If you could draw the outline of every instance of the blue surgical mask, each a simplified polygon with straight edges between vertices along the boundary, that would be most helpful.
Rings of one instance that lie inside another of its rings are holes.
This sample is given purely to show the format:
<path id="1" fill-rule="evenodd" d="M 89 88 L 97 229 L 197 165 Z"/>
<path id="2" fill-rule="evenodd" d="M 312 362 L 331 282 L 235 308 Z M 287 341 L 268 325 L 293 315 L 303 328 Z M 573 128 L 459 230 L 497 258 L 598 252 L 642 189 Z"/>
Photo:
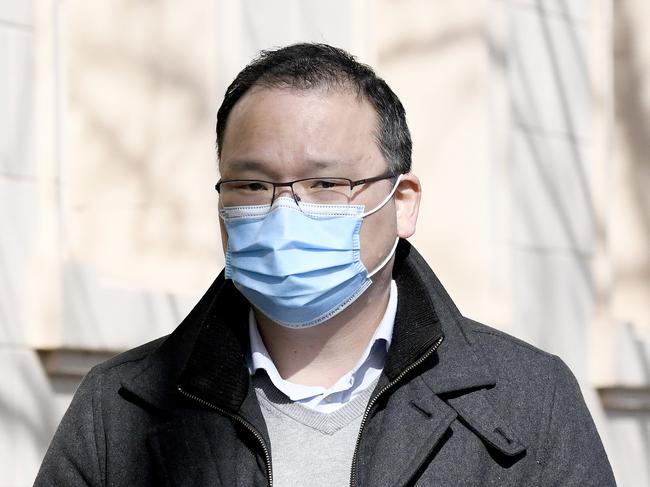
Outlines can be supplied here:
<path id="1" fill-rule="evenodd" d="M 372 283 L 371 277 L 388 263 L 393 255 L 399 239 L 397 237 L 389 254 L 372 272 L 368 272 L 360 258 L 360 228 L 364 218 L 382 208 L 392 197 L 399 182 L 399 177 L 392 190 L 382 203 L 372 210 L 364 213 L 364 205 L 297 204 L 292 198 L 282 197 L 275 200 L 272 205 L 226 207 L 219 210 L 228 234 L 225 275 L 250 302 L 273 321 L 290 328 L 302 328 L 318 325 L 333 317 L 355 301 Z"/>

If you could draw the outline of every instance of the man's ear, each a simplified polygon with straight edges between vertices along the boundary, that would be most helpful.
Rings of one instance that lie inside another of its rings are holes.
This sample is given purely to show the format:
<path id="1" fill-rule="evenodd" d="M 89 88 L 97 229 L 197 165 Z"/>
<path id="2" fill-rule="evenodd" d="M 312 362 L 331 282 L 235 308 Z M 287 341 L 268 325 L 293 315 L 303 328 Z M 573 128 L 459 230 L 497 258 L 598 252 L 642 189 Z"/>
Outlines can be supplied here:
<path id="1" fill-rule="evenodd" d="M 408 238 L 414 234 L 418 215 L 421 196 L 421 185 L 417 176 L 410 172 L 402 175 L 396 190 L 394 200 L 395 198 L 397 229 L 397 233 L 400 238 Z"/>

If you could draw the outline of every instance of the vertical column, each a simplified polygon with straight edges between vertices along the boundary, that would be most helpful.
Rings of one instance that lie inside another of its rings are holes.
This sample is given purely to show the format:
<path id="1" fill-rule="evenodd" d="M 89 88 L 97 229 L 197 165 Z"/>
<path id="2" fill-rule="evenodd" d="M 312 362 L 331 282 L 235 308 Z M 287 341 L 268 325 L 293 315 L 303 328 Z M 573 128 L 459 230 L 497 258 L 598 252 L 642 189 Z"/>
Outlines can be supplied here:
<path id="1" fill-rule="evenodd" d="M 179 323 L 220 270 L 215 194 L 214 115 L 215 111 L 214 0 L 185 4 L 118 1 L 96 5 L 77 0 L 61 2 L 61 56 L 56 60 L 62 83 L 60 106 L 62 117 L 59 126 L 62 174 L 62 223 L 65 236 L 61 261 L 60 300 L 62 326 L 56 336 L 48 336 L 46 320 L 39 320 L 38 345 L 44 348 L 60 347 L 99 351 L 120 351 L 169 333 Z"/>
<path id="2" fill-rule="evenodd" d="M 25 342 L 27 329 L 28 273 L 38 234 L 38 188 L 39 174 L 33 151 L 33 58 L 33 28 L 31 2 L 12 1 L 3 3 L 0 13 L 0 103 L 0 190 L 0 223 L 3 235 L 0 245 L 0 337 L 4 343 L 20 344 Z"/>
<path id="3" fill-rule="evenodd" d="M 609 432 L 614 448 L 610 455 L 619 485 L 650 486 L 650 470 L 647 465 L 650 454 L 650 282 L 650 166 L 648 156 L 650 145 L 648 89 L 650 80 L 647 21 L 650 15 L 650 4 L 642 0 L 620 0 L 611 3 L 611 37 L 614 119 L 612 125 L 613 149 L 611 153 L 613 165 L 607 187 L 610 237 L 608 255 L 612 270 L 611 275 L 609 334 L 614 357 L 605 373 L 601 373 L 601 393 L 609 426 Z"/>
<path id="4" fill-rule="evenodd" d="M 592 317 L 595 299 L 592 265 L 595 248 L 596 218 L 593 197 L 593 178 L 594 170 L 592 124 L 593 89 L 588 44 L 591 25 L 590 9 L 580 1 L 563 2 L 524 0 L 508 3 L 507 78 L 510 96 L 510 152 L 508 174 L 510 185 L 512 215 L 511 232 L 513 304 L 513 333 L 562 357 L 580 379 L 586 376 L 588 326 Z"/>
<path id="5" fill-rule="evenodd" d="M 36 92 L 35 88 L 36 66 L 35 46 L 37 42 L 34 6 L 31 1 L 9 0 L 0 3 L 0 118 L 0 226 L 2 234 L 0 241 L 0 369 L 4 371 L 0 387 L 0 444 L 3 452 L 0 456 L 1 482 L 7 485 L 28 485 L 32 483 L 47 443 L 55 426 L 57 413 L 51 406 L 49 384 L 36 354 L 30 346 L 32 337 L 30 332 L 34 317 L 45 303 L 39 299 L 39 287 L 33 284 L 42 275 L 38 272 L 42 259 L 42 246 L 45 242 L 43 226 L 52 210 L 45 195 L 55 192 L 56 181 L 48 171 L 44 170 L 38 158 L 36 149 Z"/>
<path id="6" fill-rule="evenodd" d="M 494 9 L 489 3 L 470 0 L 459 0 L 441 7 L 437 3 L 424 0 L 401 2 L 385 0 L 377 2 L 377 41 L 379 73 L 397 93 L 405 107 L 413 141 L 413 171 L 420 178 L 423 188 L 417 230 L 411 241 L 423 255 L 463 313 L 468 316 L 501 327 L 510 317 L 506 268 L 508 253 L 493 243 L 502 219 L 497 209 L 503 203 L 491 200 L 492 195 L 504 193 L 494 188 L 498 181 L 492 163 L 491 150 L 501 145 L 492 132 L 495 122 L 488 118 L 488 68 L 485 30 L 486 18 L 493 15 Z"/>

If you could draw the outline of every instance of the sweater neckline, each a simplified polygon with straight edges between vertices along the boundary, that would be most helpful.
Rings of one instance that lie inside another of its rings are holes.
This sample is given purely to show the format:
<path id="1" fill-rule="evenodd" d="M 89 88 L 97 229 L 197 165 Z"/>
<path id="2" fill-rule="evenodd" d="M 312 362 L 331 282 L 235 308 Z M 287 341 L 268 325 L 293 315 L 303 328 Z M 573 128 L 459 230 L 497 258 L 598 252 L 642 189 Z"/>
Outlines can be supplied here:
<path id="1" fill-rule="evenodd" d="M 369 386 L 350 401 L 336 410 L 328 413 L 318 411 L 293 401 L 274 386 L 264 370 L 259 370 L 252 378 L 252 383 L 261 407 L 269 413 L 282 417 L 288 418 L 303 425 L 328 435 L 332 435 L 361 417 L 364 412 L 377 383 L 378 377 Z"/>

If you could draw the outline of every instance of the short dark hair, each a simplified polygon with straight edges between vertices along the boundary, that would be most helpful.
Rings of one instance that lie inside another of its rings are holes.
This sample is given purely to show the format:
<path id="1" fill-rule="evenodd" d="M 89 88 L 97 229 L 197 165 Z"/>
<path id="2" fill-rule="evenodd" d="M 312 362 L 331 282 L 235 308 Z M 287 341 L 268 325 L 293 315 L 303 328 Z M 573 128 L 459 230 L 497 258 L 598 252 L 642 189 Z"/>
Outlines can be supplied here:
<path id="1" fill-rule="evenodd" d="M 355 57 L 344 50 L 324 44 L 310 43 L 300 43 L 273 50 L 264 51 L 241 71 L 227 89 L 222 103 L 218 111 L 216 128 L 217 150 L 220 158 L 228 116 L 239 99 L 253 86 L 292 88 L 303 90 L 322 87 L 335 88 L 345 88 L 350 87 L 356 90 L 358 95 L 368 100 L 373 106 L 378 116 L 378 124 L 376 136 L 378 146 L 387 162 L 390 171 L 397 174 L 410 172 L 411 165 L 412 143 L 403 105 L 384 80 L 377 76 L 371 67 L 357 61 Z"/>

